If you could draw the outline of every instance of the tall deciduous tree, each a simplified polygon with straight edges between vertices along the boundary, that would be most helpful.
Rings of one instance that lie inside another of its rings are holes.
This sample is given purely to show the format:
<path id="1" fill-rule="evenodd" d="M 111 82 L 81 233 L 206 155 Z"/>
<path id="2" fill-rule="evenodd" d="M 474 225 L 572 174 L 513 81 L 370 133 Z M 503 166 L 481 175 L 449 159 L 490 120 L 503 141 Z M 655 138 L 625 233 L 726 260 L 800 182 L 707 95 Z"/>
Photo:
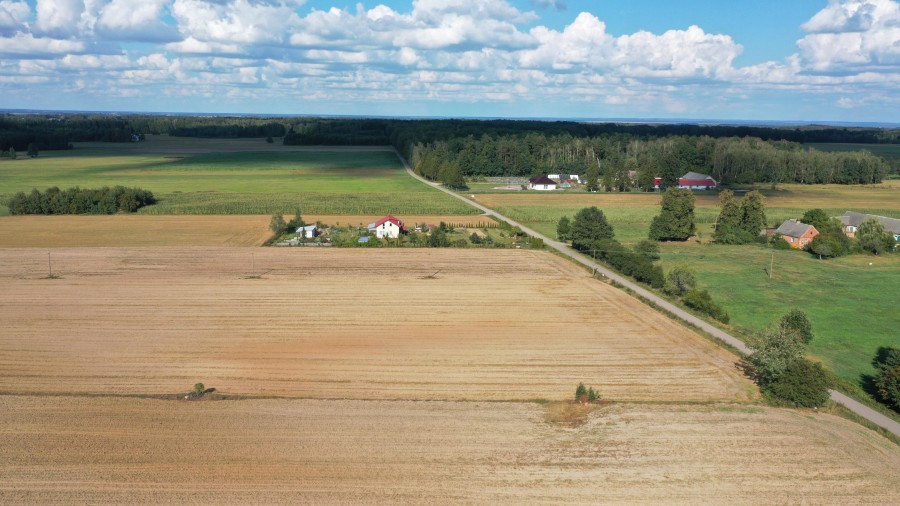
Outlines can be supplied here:
<path id="1" fill-rule="evenodd" d="M 612 239 L 614 235 L 613 229 L 606 219 L 604 213 L 593 205 L 592 207 L 582 209 L 576 214 L 572 223 L 571 230 L 572 246 L 581 251 L 586 251 L 592 248 L 594 243 L 606 239 Z"/>
<path id="2" fill-rule="evenodd" d="M 585 174 L 585 186 L 588 191 L 594 192 L 599 190 L 600 183 L 599 179 L 600 177 L 599 166 L 595 163 L 590 163 L 587 167 Z"/>
<path id="3" fill-rule="evenodd" d="M 750 191 L 741 202 L 741 213 L 742 217 L 741 224 L 742 229 L 753 238 L 759 235 L 762 229 L 765 228 L 766 220 L 764 198 L 762 194 L 758 191 Z"/>
<path id="4" fill-rule="evenodd" d="M 856 234 L 856 238 L 863 249 L 877 255 L 887 252 L 892 252 L 896 243 L 893 234 L 885 230 L 883 224 L 876 219 L 872 218 L 868 218 L 859 225 Z"/>
<path id="5" fill-rule="evenodd" d="M 694 213 L 695 199 L 693 193 L 688 189 L 668 188 L 663 195 L 660 214 L 653 219 L 650 228 L 649 238 L 658 241 L 685 241 L 694 234 L 696 230 L 694 219 Z"/>

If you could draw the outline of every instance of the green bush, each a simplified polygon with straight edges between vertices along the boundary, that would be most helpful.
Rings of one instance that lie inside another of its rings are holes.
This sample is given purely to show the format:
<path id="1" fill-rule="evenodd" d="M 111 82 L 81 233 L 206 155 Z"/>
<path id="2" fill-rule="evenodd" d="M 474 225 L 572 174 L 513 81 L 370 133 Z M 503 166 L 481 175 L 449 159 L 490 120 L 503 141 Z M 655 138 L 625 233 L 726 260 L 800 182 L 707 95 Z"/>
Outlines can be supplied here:
<path id="1" fill-rule="evenodd" d="M 728 323 L 730 318 L 726 310 L 713 301 L 707 290 L 702 290 L 692 289 L 684 294 L 682 301 L 685 305 L 696 310 L 708 315 L 717 320 L 724 323 Z"/>
<path id="2" fill-rule="evenodd" d="M 780 403 L 784 403 L 798 407 L 817 407 L 823 405 L 829 398 L 828 390 L 829 386 L 828 376 L 820 364 L 811 362 L 802 357 L 791 362 L 784 371 L 771 382 L 764 385 L 762 390 L 769 396 Z"/>
<path id="3" fill-rule="evenodd" d="M 696 284 L 694 273 L 684 266 L 676 266 L 667 274 L 663 290 L 666 293 L 673 296 L 682 296 L 689 291 L 695 288 Z"/>

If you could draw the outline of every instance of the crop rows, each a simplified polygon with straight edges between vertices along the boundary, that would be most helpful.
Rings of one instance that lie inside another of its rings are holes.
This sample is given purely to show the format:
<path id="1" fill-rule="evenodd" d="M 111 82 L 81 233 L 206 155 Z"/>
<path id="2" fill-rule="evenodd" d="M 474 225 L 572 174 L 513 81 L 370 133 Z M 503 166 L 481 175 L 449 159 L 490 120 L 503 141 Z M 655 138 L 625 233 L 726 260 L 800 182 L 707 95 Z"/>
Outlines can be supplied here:
<path id="1" fill-rule="evenodd" d="M 305 213 L 320 214 L 375 215 L 388 213 L 414 215 L 460 215 L 479 214 L 477 210 L 455 199 L 443 198 L 438 194 L 427 192 L 381 193 L 215 193 L 196 192 L 168 194 L 161 197 L 158 204 L 141 210 L 141 214 L 253 214 L 292 213 L 298 207 Z"/>

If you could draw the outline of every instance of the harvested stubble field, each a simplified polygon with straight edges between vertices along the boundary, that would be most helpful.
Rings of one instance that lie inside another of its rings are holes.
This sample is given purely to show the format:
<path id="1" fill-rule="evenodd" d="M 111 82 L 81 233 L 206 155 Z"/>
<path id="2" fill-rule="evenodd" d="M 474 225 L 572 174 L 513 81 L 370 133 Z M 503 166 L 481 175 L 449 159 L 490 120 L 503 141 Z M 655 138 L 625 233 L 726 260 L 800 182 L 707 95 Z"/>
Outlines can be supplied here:
<path id="1" fill-rule="evenodd" d="M 140 246 L 260 246 L 273 235 L 269 228 L 270 215 L 121 215 L 12 216 L 0 217 L 0 247 L 11 248 L 111 247 Z M 486 217 L 478 215 L 450 216 L 401 216 L 408 225 L 424 223 L 436 224 L 442 221 L 453 224 L 476 225 L 483 223 L 496 223 Z M 303 215 L 305 221 L 312 223 L 318 221 L 330 225 L 359 225 L 363 227 L 379 218 L 375 215 L 310 215 Z"/>
<path id="2" fill-rule="evenodd" d="M 874 433 L 835 416 L 725 403 L 709 405 L 616 404 L 594 411 L 583 426 L 572 428 L 545 422 L 545 407 L 535 403 L 435 402 L 334 400 L 264 400 L 185 402 L 138 399 L 0 396 L 0 503 L 99 503 L 514 504 L 896 504 L 900 494 L 900 454 L 896 446 Z"/>
<path id="3" fill-rule="evenodd" d="M 544 252 L 439 250 L 315 250 L 219 248 L 90 249 L 55 249 L 52 269 L 61 279 L 48 279 L 46 249 L 0 249 L 0 321 L 0 393 L 52 393 L 157 394 L 179 392 L 199 381 L 233 394 L 314 398 L 480 400 L 565 399 L 580 380 L 592 385 L 610 400 L 744 401 L 755 397 L 755 389 L 734 367 L 734 356 L 565 262 Z"/>

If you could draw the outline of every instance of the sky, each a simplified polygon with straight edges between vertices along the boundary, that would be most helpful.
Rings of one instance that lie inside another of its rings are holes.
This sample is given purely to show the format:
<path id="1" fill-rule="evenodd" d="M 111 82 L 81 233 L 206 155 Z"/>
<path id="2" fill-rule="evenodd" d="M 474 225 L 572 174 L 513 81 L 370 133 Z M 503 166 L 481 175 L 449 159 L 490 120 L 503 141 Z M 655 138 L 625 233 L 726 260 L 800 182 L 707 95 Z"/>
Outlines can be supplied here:
<path id="1" fill-rule="evenodd" d="M 20 109 L 221 113 L 546 118 L 685 118 L 735 120 L 897 122 L 900 117 L 900 0 L 390 0 L 357 2 L 329 0 L 0 0 L 0 109 Z"/>

